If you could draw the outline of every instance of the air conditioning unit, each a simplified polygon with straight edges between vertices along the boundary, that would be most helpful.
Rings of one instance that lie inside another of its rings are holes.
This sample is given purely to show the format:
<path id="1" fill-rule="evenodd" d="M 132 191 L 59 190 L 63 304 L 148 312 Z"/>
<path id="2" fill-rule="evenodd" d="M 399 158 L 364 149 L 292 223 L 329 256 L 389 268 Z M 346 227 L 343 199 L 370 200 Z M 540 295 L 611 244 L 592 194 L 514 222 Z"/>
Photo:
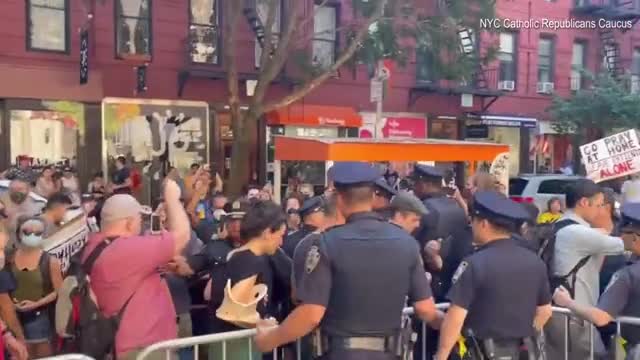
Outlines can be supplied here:
<path id="1" fill-rule="evenodd" d="M 573 91 L 577 91 L 581 90 L 581 78 L 571 78 L 570 85 L 570 90 Z"/>
<path id="2" fill-rule="evenodd" d="M 514 91 L 515 89 L 515 81 L 509 80 L 507 81 L 499 81 L 498 84 L 498 88 L 499 90 L 510 91 Z"/>
<path id="3" fill-rule="evenodd" d="M 540 82 L 538 83 L 537 84 L 537 93 L 544 94 L 549 94 L 553 92 L 554 88 L 554 83 L 550 82 Z"/>

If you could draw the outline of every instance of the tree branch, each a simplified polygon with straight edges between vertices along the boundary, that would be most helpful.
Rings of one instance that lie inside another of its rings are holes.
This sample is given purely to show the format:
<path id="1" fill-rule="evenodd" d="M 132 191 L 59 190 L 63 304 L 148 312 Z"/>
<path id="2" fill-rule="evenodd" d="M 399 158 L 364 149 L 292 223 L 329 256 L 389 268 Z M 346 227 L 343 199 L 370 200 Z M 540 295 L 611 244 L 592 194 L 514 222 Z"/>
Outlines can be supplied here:
<path id="1" fill-rule="evenodd" d="M 275 23 L 276 17 L 280 3 L 280 0 L 260 0 L 263 1 L 268 1 L 267 19 L 265 25 L 265 31 L 264 46 L 261 53 L 260 64 L 260 68 L 264 67 L 271 56 L 274 47 L 273 36 L 273 27 Z M 260 17 L 258 12 L 259 19 Z M 256 12 L 257 14 L 257 7 Z"/>
<path id="2" fill-rule="evenodd" d="M 225 30 L 223 34 L 224 38 L 224 49 L 223 47 L 224 61 L 227 72 L 227 85 L 229 93 L 229 105 L 232 112 L 239 111 L 240 105 L 240 101 L 238 77 L 238 69 L 236 59 L 236 40 L 238 28 L 238 20 L 241 13 L 240 1 L 225 1 L 226 9 L 225 13 L 228 14 L 227 20 L 225 22 Z"/>
<path id="3" fill-rule="evenodd" d="M 287 59 L 291 42 L 291 37 L 298 27 L 298 15 L 302 5 L 306 2 L 298 0 L 292 0 L 293 4 L 290 8 L 291 16 L 288 17 L 286 28 L 280 39 L 273 55 L 262 65 L 257 85 L 250 106 L 258 117 L 262 112 L 262 109 L 258 109 L 263 101 L 267 91 L 271 83 L 282 69 Z"/>
<path id="4" fill-rule="evenodd" d="M 264 106 L 263 111 L 267 112 L 278 108 L 287 106 L 295 102 L 305 96 L 328 79 L 355 54 L 360 44 L 368 34 L 370 26 L 382 17 L 386 0 L 379 0 L 373 13 L 372 16 L 368 17 L 356 34 L 356 36 L 345 51 L 340 56 L 333 65 L 328 68 L 321 74 L 312 79 L 291 94 L 276 102 L 272 102 Z"/>

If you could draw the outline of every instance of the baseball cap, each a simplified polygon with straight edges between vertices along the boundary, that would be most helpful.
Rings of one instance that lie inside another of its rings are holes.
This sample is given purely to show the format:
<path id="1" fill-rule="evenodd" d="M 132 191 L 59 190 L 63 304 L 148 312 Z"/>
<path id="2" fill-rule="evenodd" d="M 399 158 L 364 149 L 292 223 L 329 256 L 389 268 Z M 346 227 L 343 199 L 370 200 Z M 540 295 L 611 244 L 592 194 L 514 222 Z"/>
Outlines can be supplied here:
<path id="1" fill-rule="evenodd" d="M 140 214 L 145 215 L 152 215 L 152 210 L 148 207 L 142 206 L 133 196 L 126 194 L 117 194 L 108 198 L 103 205 L 101 212 L 101 221 L 104 223 L 108 223 L 136 216 Z"/>
<path id="2" fill-rule="evenodd" d="M 251 206 L 251 204 L 247 201 L 237 200 L 230 204 L 229 209 L 225 209 L 228 218 L 235 220 L 241 220 L 244 216 Z"/>
<path id="3" fill-rule="evenodd" d="M 390 206 L 396 211 L 402 211 L 414 213 L 418 215 L 425 215 L 429 213 L 427 209 L 423 203 L 414 195 L 410 193 L 405 191 L 400 191 L 391 201 Z"/>

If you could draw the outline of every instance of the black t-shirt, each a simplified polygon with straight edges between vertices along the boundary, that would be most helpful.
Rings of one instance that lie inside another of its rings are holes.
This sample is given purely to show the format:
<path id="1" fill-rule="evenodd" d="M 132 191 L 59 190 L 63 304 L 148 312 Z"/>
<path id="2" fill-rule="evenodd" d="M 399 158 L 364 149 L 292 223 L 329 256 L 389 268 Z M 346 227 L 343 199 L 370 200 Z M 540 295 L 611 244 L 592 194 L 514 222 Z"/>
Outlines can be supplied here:
<path id="1" fill-rule="evenodd" d="M 112 182 L 116 185 L 123 185 L 130 176 L 130 172 L 129 168 L 125 167 L 123 168 L 115 171 L 112 176 Z M 130 193 L 131 189 L 128 187 L 124 188 L 121 188 L 114 191 L 114 193 L 119 193 L 117 194 L 126 193 Z"/>
<path id="2" fill-rule="evenodd" d="M 231 282 L 231 287 L 242 281 L 257 275 L 255 284 L 265 284 L 268 288 L 268 292 L 264 299 L 259 302 L 256 309 L 262 318 L 268 317 L 270 300 L 272 292 L 273 277 L 273 273 L 270 267 L 268 256 L 257 256 L 249 250 L 242 250 L 233 254 L 226 264 L 226 270 L 228 278 Z M 216 318 L 216 323 L 214 326 L 215 332 L 230 331 L 242 329 L 234 325 L 220 320 Z M 226 283 L 219 285 L 226 286 Z"/>

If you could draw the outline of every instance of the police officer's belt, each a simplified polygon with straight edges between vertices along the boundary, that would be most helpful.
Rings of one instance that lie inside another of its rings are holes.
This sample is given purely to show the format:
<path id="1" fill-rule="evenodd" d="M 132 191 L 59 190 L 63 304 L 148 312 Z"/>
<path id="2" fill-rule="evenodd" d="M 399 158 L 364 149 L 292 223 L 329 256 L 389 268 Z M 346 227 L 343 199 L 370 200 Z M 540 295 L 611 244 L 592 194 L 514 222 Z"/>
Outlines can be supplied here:
<path id="1" fill-rule="evenodd" d="M 323 336 L 323 344 L 327 352 L 335 350 L 362 350 L 382 352 L 394 352 L 396 351 L 399 340 L 397 336 L 378 337 L 347 337 Z"/>

